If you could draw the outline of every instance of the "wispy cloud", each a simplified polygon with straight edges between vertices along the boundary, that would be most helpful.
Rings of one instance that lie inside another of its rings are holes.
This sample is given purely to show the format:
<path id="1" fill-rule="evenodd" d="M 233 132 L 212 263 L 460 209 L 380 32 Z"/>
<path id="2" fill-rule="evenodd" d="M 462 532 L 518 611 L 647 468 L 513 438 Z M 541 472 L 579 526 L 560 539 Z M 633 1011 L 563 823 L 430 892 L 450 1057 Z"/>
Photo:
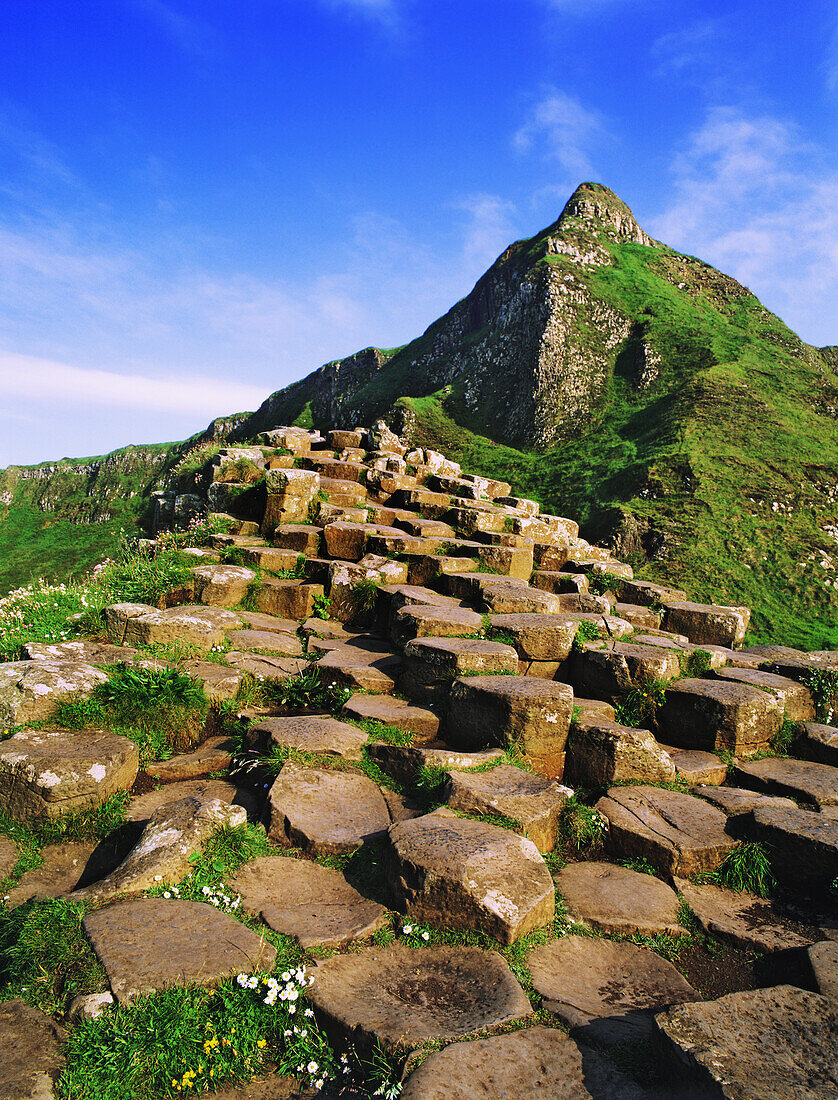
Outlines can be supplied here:
<path id="1" fill-rule="evenodd" d="M 185 52 L 202 58 L 211 55 L 213 43 L 213 32 L 208 24 L 185 15 L 170 4 L 160 0 L 133 0 L 134 6 L 157 26 L 180 48 Z"/>
<path id="2" fill-rule="evenodd" d="M 150 377 L 134 374 L 90 369 L 31 356 L 0 351 L 0 394 L 10 398 L 27 400 L 36 399 L 46 405 L 115 407 L 146 410 L 163 414 L 180 413 L 211 418 L 223 410 L 254 408 L 267 396 L 265 389 L 230 380 L 207 378 Z"/>
<path id="3" fill-rule="evenodd" d="M 554 87 L 547 87 L 539 100 L 532 108 L 527 119 L 514 136 L 513 145 L 520 152 L 540 151 L 544 155 L 559 163 L 574 183 L 592 174 L 591 149 L 605 133 L 603 122 L 598 113 L 586 107 L 577 99 Z"/>
<path id="4" fill-rule="evenodd" d="M 690 74 L 698 70 L 703 70 L 718 57 L 719 41 L 723 34 L 723 28 L 720 20 L 703 19 L 660 36 L 653 44 L 650 50 L 651 57 L 656 61 L 661 72 L 681 75 Z"/>
<path id="5" fill-rule="evenodd" d="M 838 17 L 836 17 L 834 28 L 830 37 L 827 49 L 825 67 L 826 81 L 828 89 L 832 92 L 838 91 Z"/>
<path id="6" fill-rule="evenodd" d="M 367 19 L 385 29 L 391 31 L 402 30 L 405 12 L 403 5 L 406 0 L 319 0 L 322 4 L 334 10 L 343 11 Z"/>
<path id="7" fill-rule="evenodd" d="M 713 109 L 673 162 L 674 198 L 668 209 L 648 226 L 655 236 L 678 248 L 700 256 L 744 282 L 807 341 L 818 344 L 838 342 L 838 168 L 831 153 L 803 139 L 795 125 L 771 115 L 750 116 L 735 107 Z"/>

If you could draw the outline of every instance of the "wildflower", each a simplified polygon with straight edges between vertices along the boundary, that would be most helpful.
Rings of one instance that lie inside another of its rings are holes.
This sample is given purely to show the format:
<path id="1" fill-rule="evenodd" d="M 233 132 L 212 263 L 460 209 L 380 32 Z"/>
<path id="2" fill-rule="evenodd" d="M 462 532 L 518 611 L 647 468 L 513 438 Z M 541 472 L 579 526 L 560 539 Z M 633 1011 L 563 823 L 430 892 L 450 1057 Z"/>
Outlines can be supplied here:
<path id="1" fill-rule="evenodd" d="M 313 1074 L 317 1072 L 318 1067 L 318 1063 L 316 1061 L 312 1061 L 308 1063 L 306 1069 L 309 1074 Z"/>
<path id="2" fill-rule="evenodd" d="M 422 938 L 426 941 L 428 941 L 430 937 L 429 932 L 425 931 L 422 934 Z"/>
<path id="3" fill-rule="evenodd" d="M 404 934 L 408 935 L 413 932 L 413 926 L 409 924 L 406 924 L 403 929 Z"/>

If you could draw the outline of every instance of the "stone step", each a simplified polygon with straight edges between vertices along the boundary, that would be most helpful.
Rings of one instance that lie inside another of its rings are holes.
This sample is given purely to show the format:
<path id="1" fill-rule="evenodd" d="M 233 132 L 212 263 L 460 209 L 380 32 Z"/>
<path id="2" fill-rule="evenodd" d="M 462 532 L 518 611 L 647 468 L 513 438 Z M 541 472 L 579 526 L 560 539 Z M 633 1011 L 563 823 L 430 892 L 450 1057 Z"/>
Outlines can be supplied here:
<path id="1" fill-rule="evenodd" d="M 692 785 L 718 786 L 725 782 L 727 775 L 727 765 L 715 754 L 699 750 L 681 749 L 661 743 L 661 748 L 667 753 L 674 763 L 677 776 L 685 780 Z"/>
<path id="2" fill-rule="evenodd" d="M 371 720 L 412 733 L 417 743 L 435 740 L 439 733 L 440 720 L 438 715 L 430 709 L 413 706 L 406 701 L 397 697 L 363 694 L 355 694 L 349 698 L 342 708 L 344 714 L 357 720 Z"/>
<path id="3" fill-rule="evenodd" d="M 772 739 L 780 729 L 783 717 L 782 708 L 775 697 L 755 686 L 731 681 L 690 678 L 674 682 L 667 688 L 665 701 L 657 713 L 658 732 L 662 741 L 679 747 L 730 752 L 737 756 L 751 756 L 768 748 Z"/>
<path id="4" fill-rule="evenodd" d="M 575 786 L 600 787 L 627 781 L 650 783 L 674 780 L 676 773 L 673 761 L 648 730 L 630 728 L 597 716 L 578 719 L 571 727 L 567 744 L 564 774 L 565 781 Z"/>
<path id="5" fill-rule="evenodd" d="M 795 754 L 805 759 L 820 763 L 838 767 L 838 728 L 812 722 L 804 722 L 802 726 L 802 734 L 795 742 L 794 748 Z"/>
<path id="6" fill-rule="evenodd" d="M 323 597 L 325 593 L 323 585 L 310 583 L 302 580 L 264 577 L 260 588 L 256 594 L 255 601 L 258 610 L 264 613 L 301 621 L 310 617 L 314 609 L 314 601 L 316 597 Z"/>
<path id="7" fill-rule="evenodd" d="M 520 659 L 527 662 L 536 661 L 561 662 L 567 659 L 570 654 L 579 626 L 578 620 L 556 614 L 489 614 L 491 632 L 501 632 L 510 637 Z"/>
<path id="8" fill-rule="evenodd" d="M 555 908 L 555 891 L 550 874 L 533 842 L 504 828 L 457 816 L 445 808 L 390 827 L 385 860 L 389 885 L 398 907 L 413 918 L 454 929 L 485 932 L 506 944 L 513 943 L 529 932 L 552 921 Z"/>
<path id="9" fill-rule="evenodd" d="M 479 614 L 464 608 L 453 606 L 430 606 L 406 605 L 398 610 L 393 616 L 390 623 L 390 636 L 395 646 L 402 648 L 411 640 L 422 637 L 466 637 L 478 635 L 483 630 L 483 620 Z"/>
<path id="10" fill-rule="evenodd" d="M 647 646 L 618 642 L 588 642 L 571 656 L 568 667 L 569 677 L 576 691 L 584 695 L 600 696 L 608 698 L 633 690 L 641 690 L 652 681 L 670 681 L 680 676 L 681 668 L 678 654 L 668 648 Z"/>
<path id="11" fill-rule="evenodd" d="M 478 674 L 482 675 L 502 673 L 516 674 L 518 670 L 518 655 L 512 647 L 488 640 L 461 638 L 417 638 L 407 643 L 404 652 L 400 687 L 409 698 L 425 702 L 441 700 L 447 697 L 454 680 L 466 674 Z"/>
<path id="12" fill-rule="evenodd" d="M 695 644 L 715 644 L 727 647 L 735 647 L 742 644 L 750 619 L 750 608 L 736 607 L 667 600 L 664 605 L 663 624 L 664 629 L 684 634 Z"/>
<path id="13" fill-rule="evenodd" d="M 767 806 L 796 809 L 796 804 L 792 799 L 766 795 L 753 790 L 721 785 L 698 784 L 692 790 L 693 794 L 700 796 L 721 809 L 728 815 L 729 829 L 732 835 L 739 835 L 738 828 L 756 806 Z"/>
<path id="14" fill-rule="evenodd" d="M 832 819 L 825 814 L 798 808 L 785 808 L 759 803 L 741 823 L 742 833 L 750 839 L 763 843 L 770 850 L 772 871 L 783 884 L 794 889 L 827 892 L 838 873 L 838 820 Z"/>
<path id="15" fill-rule="evenodd" d="M 489 770 L 480 772 L 451 771 L 446 790 L 446 803 L 450 809 L 473 815 L 495 814 L 510 818 L 517 823 L 516 831 L 529 838 L 542 853 L 552 850 L 557 841 L 561 811 L 572 792 L 567 788 L 516 767 L 502 764 Z"/>
<path id="16" fill-rule="evenodd" d="M 426 744 L 396 745 L 381 741 L 372 741 L 367 746 L 367 755 L 388 775 L 399 783 L 412 786 L 423 768 L 434 768 L 447 772 L 494 766 L 502 760 L 503 752 L 499 749 L 484 751 L 458 750 L 439 741 Z"/>
<path id="17" fill-rule="evenodd" d="M 750 684 L 763 690 L 774 696 L 783 708 L 784 718 L 792 722 L 808 722 L 815 718 L 815 705 L 810 691 L 803 685 L 791 679 L 764 671 L 736 667 L 717 669 L 714 674 L 718 678 Z"/>
<path id="18" fill-rule="evenodd" d="M 445 738 L 455 749 L 474 750 L 498 746 L 517 746 L 537 773 L 549 779 L 560 778 L 563 773 L 566 747 L 574 701 L 572 689 L 566 684 L 520 676 L 489 676 L 462 677 L 452 685 L 447 713 L 443 725 Z"/>
<path id="19" fill-rule="evenodd" d="M 789 758 L 770 758 L 736 764 L 733 780 L 741 786 L 750 787 L 768 794 L 787 795 L 816 808 L 838 805 L 838 768 L 814 762 Z"/>
<path id="20" fill-rule="evenodd" d="M 382 652 L 380 643 L 376 646 L 359 641 L 348 644 L 335 646 L 317 662 L 318 675 L 323 683 L 341 686 L 354 691 L 366 691 L 378 694 L 390 694 L 395 691 L 402 664 L 400 655 L 390 652 Z"/>
<path id="21" fill-rule="evenodd" d="M 304 554 L 308 557 L 316 557 L 319 551 L 323 531 L 321 527 L 309 524 L 289 523 L 278 525 L 273 533 L 273 543 L 275 547 Z"/>
<path id="22" fill-rule="evenodd" d="M 651 935 L 666 934 L 677 935 L 684 932 L 678 918 L 679 902 L 676 891 L 656 877 L 610 863 L 598 861 L 570 863 L 555 876 L 557 888 L 564 900 L 571 916 L 585 927 L 607 934 L 627 935 L 640 934 Z"/>
<path id="23" fill-rule="evenodd" d="M 247 743 L 262 754 L 270 752 L 273 746 L 286 746 L 308 753 L 332 755 L 349 760 L 361 760 L 363 746 L 367 740 L 367 734 L 357 727 L 325 715 L 301 715 L 299 716 L 266 718 L 251 724 L 247 732 Z"/>
<path id="24" fill-rule="evenodd" d="M 311 855 L 338 855 L 350 853 L 366 842 L 383 836 L 390 824 L 389 811 L 380 790 L 370 779 L 360 773 L 301 767 L 289 762 L 284 765 L 270 790 L 268 798 L 268 834 L 273 839 L 289 842 Z"/>

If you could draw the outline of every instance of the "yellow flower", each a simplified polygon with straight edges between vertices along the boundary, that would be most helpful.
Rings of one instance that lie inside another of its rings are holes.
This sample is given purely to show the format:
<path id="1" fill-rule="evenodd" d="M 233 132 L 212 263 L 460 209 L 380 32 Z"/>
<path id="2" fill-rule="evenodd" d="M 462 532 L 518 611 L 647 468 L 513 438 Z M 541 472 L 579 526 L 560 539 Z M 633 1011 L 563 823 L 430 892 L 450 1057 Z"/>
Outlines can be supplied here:
<path id="1" fill-rule="evenodd" d="M 263 1049 L 266 1045 L 266 1041 L 265 1039 L 261 1039 L 257 1041 L 257 1046 L 259 1049 Z"/>

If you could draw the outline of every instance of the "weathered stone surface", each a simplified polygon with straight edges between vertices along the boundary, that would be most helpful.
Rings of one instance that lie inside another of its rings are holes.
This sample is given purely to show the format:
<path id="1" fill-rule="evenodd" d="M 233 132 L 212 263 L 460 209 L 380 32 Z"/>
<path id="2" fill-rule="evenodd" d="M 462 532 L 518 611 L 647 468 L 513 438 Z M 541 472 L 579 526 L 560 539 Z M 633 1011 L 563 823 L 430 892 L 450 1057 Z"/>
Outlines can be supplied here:
<path id="1" fill-rule="evenodd" d="M 154 790 L 132 797 L 126 811 L 126 819 L 131 822 L 140 823 L 145 826 L 153 815 L 161 808 L 188 798 L 203 802 L 218 800 L 228 806 L 242 807 L 246 813 L 252 813 L 255 807 L 254 796 L 248 788 L 240 786 L 228 779 L 193 778 L 169 783 Z"/>
<path id="2" fill-rule="evenodd" d="M 389 694 L 395 691 L 397 678 L 402 665 L 401 657 L 387 649 L 383 644 L 360 640 L 334 647 L 316 664 L 322 683 L 333 684 L 355 690 L 361 690 L 379 694 Z"/>
<path id="3" fill-rule="evenodd" d="M 416 744 L 405 746 L 376 741 L 367 745 L 366 754 L 387 774 L 399 782 L 409 783 L 415 780 L 417 774 L 424 766 L 440 768 L 449 772 L 453 770 L 464 770 L 488 765 L 500 761 L 503 754 L 500 749 L 483 752 L 462 752 L 440 744 L 430 745 Z"/>
<path id="4" fill-rule="evenodd" d="M 251 725 L 248 734 L 249 741 L 263 747 L 262 751 L 269 751 L 270 744 L 290 746 L 305 752 L 334 755 L 358 761 L 361 757 L 361 747 L 367 742 L 367 734 L 357 727 L 326 716 L 303 715 L 293 717 L 267 718 Z"/>
<path id="5" fill-rule="evenodd" d="M 445 809 L 390 827 L 386 861 L 389 885 L 398 904 L 415 918 L 458 929 L 480 929 L 509 944 L 536 927 L 550 922 L 554 916 L 555 892 L 550 874 L 532 841 L 495 826 L 457 816 Z"/>
<path id="6" fill-rule="evenodd" d="M 609 844 L 611 851 L 622 858 L 645 857 L 660 873 L 685 876 L 702 871 L 715 870 L 735 842 L 725 831 L 727 819 L 724 813 L 699 798 L 676 791 L 646 786 L 611 788 L 597 804 L 597 809 L 609 820 Z"/>
<path id="7" fill-rule="evenodd" d="M 27 643 L 21 648 L 21 659 L 26 660 L 51 661 L 72 661 L 95 666 L 104 666 L 121 662 L 129 662 L 137 656 L 137 651 L 132 648 L 100 642 L 95 639 L 79 639 L 55 644 Z"/>
<path id="8" fill-rule="evenodd" d="M 98 685 L 107 681 L 107 675 L 99 669 L 73 660 L 65 661 L 24 660 L 0 663 L 0 731 L 48 718 L 59 704 L 89 698 Z"/>
<path id="9" fill-rule="evenodd" d="M 243 673 L 248 673 L 258 680 L 276 680 L 283 681 L 296 676 L 308 667 L 308 662 L 305 658 L 291 657 L 267 654 L 256 654 L 244 651 L 230 650 L 225 655 L 225 660 L 228 665 Z"/>
<path id="10" fill-rule="evenodd" d="M 649 731 L 627 727 L 597 716 L 578 719 L 571 727 L 567 745 L 564 776 L 570 784 L 593 787 L 629 780 L 651 782 L 675 779 L 675 764 Z"/>
<path id="11" fill-rule="evenodd" d="M 646 948 L 629 943 L 570 935 L 528 952 L 527 961 L 535 990 L 544 998 L 544 1007 L 571 1028 L 583 1028 L 593 1020 L 635 1017 L 639 1011 L 655 1011 L 671 1005 L 699 1000 L 700 996 L 673 965 Z"/>
<path id="12" fill-rule="evenodd" d="M 488 611 L 498 614 L 556 614 L 562 611 L 559 597 L 548 592 L 513 583 L 514 578 L 498 578 L 496 583 L 486 585 L 482 590 L 483 603 Z"/>
<path id="13" fill-rule="evenodd" d="M 233 759 L 233 746 L 229 739 L 223 736 L 214 736 L 209 738 L 192 752 L 176 755 L 164 761 L 158 761 L 148 764 L 145 769 L 148 775 L 165 783 L 208 777 L 212 774 L 226 771 Z"/>
<path id="14" fill-rule="evenodd" d="M 835 767 L 838 767 L 838 728 L 831 726 L 810 722 L 805 722 L 802 727 L 803 733 L 795 744 L 795 753 L 805 759 Z"/>
<path id="15" fill-rule="evenodd" d="M 50 1018 L 21 999 L 11 999 L 0 1004 L 0 1049 L 4 1053 L 0 1065 L 0 1100 L 53 1100 L 55 1086 L 64 1068 L 63 1045 L 67 1037 L 66 1031 Z"/>
<path id="16" fill-rule="evenodd" d="M 236 972 L 272 969 L 277 956 L 274 947 L 239 922 L 208 904 L 163 898 L 141 898 L 112 904 L 88 913 L 82 924 L 97 956 L 106 971 L 112 992 L 119 1003 L 124 1004 L 138 996 L 172 986 L 191 984 L 210 986 Z"/>
<path id="17" fill-rule="evenodd" d="M 255 579 L 256 575 L 253 570 L 239 566 L 216 564 L 208 564 L 193 568 L 192 572 L 195 579 L 195 598 L 204 604 L 230 608 L 242 601 L 247 593 L 249 584 Z"/>
<path id="18" fill-rule="evenodd" d="M 753 949 L 763 952 L 773 952 L 809 946 L 814 941 L 820 938 L 819 930 L 811 929 L 808 935 L 800 924 L 785 917 L 768 901 L 745 891 L 737 892 L 709 883 L 699 885 L 677 878 L 676 887 L 706 933 L 745 949 Z"/>
<path id="19" fill-rule="evenodd" d="M 504 764 L 483 772 L 451 771 L 448 782 L 446 800 L 448 806 L 452 809 L 471 814 L 496 814 L 508 817 L 519 823 L 521 833 L 532 841 L 541 852 L 551 851 L 556 842 L 561 811 L 567 799 L 572 793 L 570 789 L 512 766 Z"/>
<path id="20" fill-rule="evenodd" d="M 719 757 L 711 753 L 700 750 L 684 749 L 666 745 L 660 746 L 669 755 L 675 766 L 677 775 L 681 777 L 691 784 L 720 785 L 725 781 L 727 774 L 727 766 Z"/>
<path id="21" fill-rule="evenodd" d="M 569 655 L 579 627 L 577 620 L 557 614 L 494 614 L 489 616 L 492 629 L 511 635 L 520 658 L 528 660 L 564 661 Z"/>
<path id="22" fill-rule="evenodd" d="M 369 947 L 353 954 L 336 955 L 319 963 L 314 972 L 314 981 L 308 992 L 318 1018 L 330 1031 L 367 1049 L 377 1040 L 385 1051 L 395 1054 L 416 1047 L 430 1039 L 450 1040 L 531 1016 L 532 1011 L 524 993 L 504 960 L 496 953 L 473 948 L 435 947 L 412 949 L 397 943 L 385 948 Z"/>
<path id="23" fill-rule="evenodd" d="M 127 619 L 125 630 L 125 643 L 131 645 L 171 644 L 179 641 L 191 644 L 200 650 L 208 651 L 224 641 L 225 633 L 223 627 L 196 611 L 180 607 L 159 611 L 153 611 Z"/>
<path id="24" fill-rule="evenodd" d="M 796 809 L 796 803 L 791 799 L 766 795 L 750 790 L 733 787 L 709 785 L 696 785 L 692 793 L 701 796 L 724 811 L 731 821 L 743 818 L 751 812 L 757 805 L 761 806 L 765 805 Z"/>
<path id="25" fill-rule="evenodd" d="M 481 547 L 477 552 L 478 559 L 487 568 L 498 574 L 528 581 L 533 569 L 533 555 L 532 546 L 512 546 L 490 545 Z"/>
<path id="26" fill-rule="evenodd" d="M 637 579 L 623 579 L 620 585 L 619 597 L 634 604 L 648 607 L 666 603 L 673 603 L 686 600 L 686 593 L 681 590 L 668 587 Z"/>
<path id="27" fill-rule="evenodd" d="M 655 877 L 610 863 L 591 861 L 567 865 L 556 877 L 557 887 L 564 899 L 572 916 L 590 927 L 603 932 L 629 935 L 637 933 L 648 934 L 668 933 L 677 934 L 683 932 L 678 920 L 679 901 L 675 891 Z"/>
<path id="28" fill-rule="evenodd" d="M 680 662 L 677 652 L 668 649 L 621 642 L 594 642 L 585 645 L 580 651 L 574 653 L 570 663 L 572 684 L 581 694 L 608 697 L 642 687 L 653 680 L 669 681 L 680 675 Z"/>
<path id="29" fill-rule="evenodd" d="M 378 787 L 364 775 L 351 772 L 340 772 L 301 767 L 288 762 L 282 769 L 269 794 L 270 816 L 269 834 L 276 839 L 285 839 L 308 852 L 319 854 L 340 854 L 353 851 L 365 841 L 379 836 L 388 828 L 390 820 L 386 805 Z"/>
<path id="30" fill-rule="evenodd" d="M 536 1026 L 508 1034 L 470 1042 L 453 1043 L 430 1055 L 408 1078 L 401 1094 L 403 1100 L 506 1100 L 512 1097 L 541 1100 L 643 1100 L 648 1094 L 618 1072 L 613 1066 L 590 1049 L 582 1049 L 560 1030 Z"/>
<path id="31" fill-rule="evenodd" d="M 470 749 L 517 744 L 538 773 L 548 778 L 557 778 L 563 775 L 565 750 L 574 703 L 573 690 L 567 685 L 552 681 L 520 676 L 476 676 L 458 680 L 452 685 L 447 716 L 444 725 L 446 739 L 455 748 Z"/>
<path id="32" fill-rule="evenodd" d="M 324 595 L 323 585 L 292 579 L 281 579 L 264 576 L 261 588 L 255 600 L 258 610 L 264 613 L 295 620 L 305 620 L 313 613 L 315 597 Z"/>
<path id="33" fill-rule="evenodd" d="M 662 742 L 681 747 L 708 750 L 724 750 L 739 756 L 750 756 L 766 748 L 782 724 L 783 710 L 776 698 L 754 686 L 719 680 L 715 681 L 691 678 L 675 682 L 667 688 L 665 702 L 658 712 L 658 725 Z"/>
<path id="34" fill-rule="evenodd" d="M 797 808 L 782 808 L 760 804 L 742 822 L 742 829 L 751 838 L 770 846 L 772 869 L 777 877 L 786 884 L 804 888 L 825 889 L 838 875 L 838 820 L 831 820 L 827 815 Z"/>
<path id="35" fill-rule="evenodd" d="M 17 884 L 5 895 L 6 906 L 11 909 L 35 897 L 60 897 L 68 894 L 76 888 L 85 873 L 97 846 L 95 842 L 74 842 L 51 845 L 42 850 L 42 866 L 24 873 Z"/>
<path id="36" fill-rule="evenodd" d="M 805 952 L 806 965 L 803 980 L 795 983 L 811 989 L 830 999 L 834 1003 L 838 1003 L 838 942 L 823 940 L 808 947 Z"/>
<path id="37" fill-rule="evenodd" d="M 318 556 L 323 529 L 318 526 L 307 524 L 289 524 L 277 525 L 273 535 L 273 543 L 275 547 L 294 551 L 298 554 L 302 553 L 310 558 Z"/>
<path id="38" fill-rule="evenodd" d="M 126 630 L 129 620 L 158 610 L 151 605 L 127 602 L 122 602 L 105 607 L 102 613 L 105 625 L 105 631 L 110 643 L 119 646 L 124 643 Z"/>
<path id="39" fill-rule="evenodd" d="M 294 937 L 305 950 L 315 946 L 336 949 L 369 936 L 389 922 L 384 907 L 362 896 L 346 880 L 340 872 L 307 861 L 278 856 L 268 856 L 255 859 L 244 865 L 228 880 L 229 888 L 239 894 L 244 910 L 262 919 L 277 932 Z"/>
<path id="40" fill-rule="evenodd" d="M 403 647 L 412 639 L 422 637 L 465 637 L 477 634 L 482 630 L 483 622 L 482 617 L 476 613 L 464 608 L 453 606 L 426 606 L 406 605 L 394 613 L 390 625 L 390 635 L 395 645 Z"/>
<path id="41" fill-rule="evenodd" d="M 19 732 L 0 745 L 0 810 L 16 820 L 50 817 L 91 805 L 98 805 L 120 790 L 130 789 L 137 775 L 139 758 L 137 745 L 128 739 L 102 730 L 27 730 Z"/>
<path id="42" fill-rule="evenodd" d="M 664 629 L 686 635 L 695 644 L 712 644 L 734 647 L 742 643 L 750 620 L 750 610 L 745 607 L 732 607 L 694 603 L 686 601 L 667 601 L 664 608 L 664 616 L 662 624 Z"/>
<path id="43" fill-rule="evenodd" d="M 245 629 L 230 632 L 227 637 L 230 645 L 237 650 L 257 651 L 298 657 L 303 655 L 302 643 L 296 634 L 262 630 Z"/>
<path id="44" fill-rule="evenodd" d="M 823 764 L 790 758 L 769 758 L 738 764 L 734 772 L 734 780 L 742 786 L 751 787 L 769 794 L 789 795 L 814 807 L 833 806 L 838 805 L 838 768 Z"/>
<path id="45" fill-rule="evenodd" d="M 278 527 L 287 524 L 304 524 L 308 516 L 310 506 L 314 500 L 321 483 L 320 477 L 316 472 L 298 469 L 283 469 L 275 468 L 267 471 L 266 476 L 267 501 L 260 531 L 264 537 L 271 537 Z"/>
<path id="46" fill-rule="evenodd" d="M 159 882 L 175 884 L 191 869 L 190 857 L 200 850 L 202 844 L 218 827 L 244 825 L 247 819 L 245 810 L 217 799 L 207 799 L 191 796 L 175 802 L 166 803 L 153 812 L 138 841 L 123 861 L 109 876 L 76 892 L 74 896 L 108 898 L 120 894 L 138 894 Z"/>
<path id="47" fill-rule="evenodd" d="M 805 686 L 792 679 L 758 669 L 752 669 L 731 667 L 717 670 L 715 674 L 718 678 L 741 682 L 755 686 L 773 695 L 781 705 L 786 719 L 793 722 L 806 722 L 815 718 L 815 708 L 811 693 Z"/>
<path id="48" fill-rule="evenodd" d="M 464 674 L 518 673 L 518 656 L 513 648 L 500 643 L 479 639 L 437 638 L 420 638 L 409 642 L 404 651 L 404 661 L 400 685 L 405 694 L 422 702 L 446 697 L 453 681 Z"/>
<path id="49" fill-rule="evenodd" d="M 9 838 L 4 835 L 0 835 L 0 881 L 6 878 L 16 866 L 18 858 L 18 850 L 16 846 Z"/>
<path id="50" fill-rule="evenodd" d="M 355 694 L 348 699 L 343 708 L 343 714 L 356 719 L 377 721 L 389 726 L 411 732 L 416 742 L 432 741 L 438 736 L 440 722 L 439 716 L 430 709 L 413 706 L 403 699 L 392 697 L 361 694 Z"/>
<path id="51" fill-rule="evenodd" d="M 657 1025 L 691 1064 L 698 1063 L 718 1085 L 722 1096 L 731 1100 L 820 1100 L 838 1094 L 838 1012 L 835 1005 L 818 994 L 788 986 L 727 994 L 714 1001 L 675 1006 L 656 1016 Z"/>

